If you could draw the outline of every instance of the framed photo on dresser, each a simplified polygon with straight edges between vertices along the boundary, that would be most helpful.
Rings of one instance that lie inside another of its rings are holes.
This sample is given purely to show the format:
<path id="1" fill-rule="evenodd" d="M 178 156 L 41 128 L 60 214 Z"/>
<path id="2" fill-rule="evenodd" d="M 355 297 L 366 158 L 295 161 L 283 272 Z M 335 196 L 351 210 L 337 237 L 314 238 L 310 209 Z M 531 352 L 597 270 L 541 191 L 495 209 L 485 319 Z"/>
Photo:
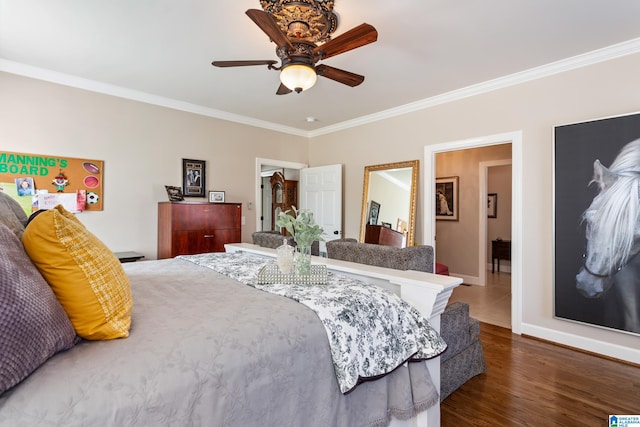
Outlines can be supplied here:
<path id="1" fill-rule="evenodd" d="M 181 188 L 176 186 L 169 186 L 165 185 L 165 188 L 167 192 L 168 197 L 170 202 L 178 201 L 182 201 L 184 200 Z"/>
<path id="2" fill-rule="evenodd" d="M 209 191 L 209 202 L 214 203 L 224 203 L 225 201 L 225 192 L 223 191 Z"/>

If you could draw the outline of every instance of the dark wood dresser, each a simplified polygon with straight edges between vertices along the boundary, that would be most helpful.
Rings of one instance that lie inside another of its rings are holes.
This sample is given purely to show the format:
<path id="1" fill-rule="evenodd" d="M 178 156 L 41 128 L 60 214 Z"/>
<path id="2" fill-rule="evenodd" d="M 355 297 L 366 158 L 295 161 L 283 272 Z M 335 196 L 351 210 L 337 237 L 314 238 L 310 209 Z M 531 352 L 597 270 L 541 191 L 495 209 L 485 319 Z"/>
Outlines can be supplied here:
<path id="1" fill-rule="evenodd" d="M 403 240 L 404 236 L 403 233 L 393 230 L 390 228 L 379 225 L 371 225 L 367 224 L 365 232 L 365 243 L 377 244 L 401 248 L 403 245 Z"/>
<path id="2" fill-rule="evenodd" d="M 186 255 L 213 252 L 223 252 L 225 243 L 241 243 L 241 221 L 242 211 L 240 203 L 213 203 L 173 202 L 159 202 L 158 207 L 158 259 L 170 258 L 180 255 Z"/>
<path id="3" fill-rule="evenodd" d="M 500 260 L 511 260 L 511 241 L 505 240 L 492 240 L 492 273 L 496 272 L 495 271 L 495 262 L 497 259 L 497 269 L 500 273 Z"/>

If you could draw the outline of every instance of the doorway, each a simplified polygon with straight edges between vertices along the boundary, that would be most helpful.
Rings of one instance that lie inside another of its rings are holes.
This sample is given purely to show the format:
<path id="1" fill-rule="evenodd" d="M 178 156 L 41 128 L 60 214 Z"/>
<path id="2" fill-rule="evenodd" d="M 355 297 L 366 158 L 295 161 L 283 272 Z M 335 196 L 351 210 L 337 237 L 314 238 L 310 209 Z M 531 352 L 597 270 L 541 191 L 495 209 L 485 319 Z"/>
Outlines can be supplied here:
<path id="1" fill-rule="evenodd" d="M 314 214 L 314 220 L 325 232 L 322 237 L 326 241 L 342 238 L 342 164 L 321 166 L 309 168 L 306 164 L 260 158 L 256 158 L 256 231 L 268 231 L 272 229 L 273 223 L 273 215 L 270 220 L 266 218 L 269 214 L 272 202 L 271 188 L 265 184 L 266 180 L 271 180 L 264 175 L 270 176 L 277 171 L 281 171 L 287 179 L 293 179 L 299 183 L 297 191 L 298 195 L 299 209 L 310 209 Z M 320 245 L 321 253 L 325 252 L 323 241 Z"/>
<path id="2" fill-rule="evenodd" d="M 256 206 L 256 231 L 267 231 L 271 230 L 272 219 L 270 214 L 271 206 L 271 190 L 269 182 L 270 176 L 276 171 L 282 171 L 289 170 L 293 171 L 299 175 L 300 170 L 307 167 L 307 164 L 261 158 L 256 158 Z"/>
<path id="3" fill-rule="evenodd" d="M 518 131 L 458 141 L 454 141 L 425 147 L 424 225 L 424 243 L 433 245 L 437 253 L 436 234 L 435 205 L 436 154 L 503 144 L 511 144 L 512 170 L 511 182 L 512 186 L 512 198 L 511 221 L 512 225 L 511 246 L 511 328 L 514 333 L 521 334 L 522 312 L 521 289 L 522 285 L 521 268 L 522 244 L 521 240 L 522 232 L 522 132 Z M 478 231 L 478 250 L 476 271 L 468 276 L 479 281 L 480 276 L 486 273 L 486 250 L 482 250 L 481 247 L 486 247 L 486 238 L 481 237 Z M 480 221 L 486 221 L 486 215 L 475 225 L 479 228 Z M 486 213 L 486 200 L 483 200 L 484 210 Z M 484 252 L 484 256 L 481 260 L 479 252 Z M 484 183 L 484 179 L 479 181 Z M 455 275 L 455 270 L 451 272 Z"/>

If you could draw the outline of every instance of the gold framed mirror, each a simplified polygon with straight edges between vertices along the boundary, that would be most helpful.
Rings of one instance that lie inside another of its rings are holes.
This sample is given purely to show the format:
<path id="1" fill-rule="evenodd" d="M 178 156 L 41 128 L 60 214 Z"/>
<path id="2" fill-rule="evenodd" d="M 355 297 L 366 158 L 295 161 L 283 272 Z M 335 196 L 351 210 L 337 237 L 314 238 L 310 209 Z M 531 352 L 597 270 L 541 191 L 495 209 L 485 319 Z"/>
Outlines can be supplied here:
<path id="1" fill-rule="evenodd" d="M 361 224 L 359 242 L 366 242 L 367 225 L 382 226 L 403 234 L 403 246 L 412 246 L 414 242 L 417 194 L 417 188 L 419 172 L 419 160 L 408 161 L 367 166 L 364 170 L 364 180 L 362 201 Z"/>

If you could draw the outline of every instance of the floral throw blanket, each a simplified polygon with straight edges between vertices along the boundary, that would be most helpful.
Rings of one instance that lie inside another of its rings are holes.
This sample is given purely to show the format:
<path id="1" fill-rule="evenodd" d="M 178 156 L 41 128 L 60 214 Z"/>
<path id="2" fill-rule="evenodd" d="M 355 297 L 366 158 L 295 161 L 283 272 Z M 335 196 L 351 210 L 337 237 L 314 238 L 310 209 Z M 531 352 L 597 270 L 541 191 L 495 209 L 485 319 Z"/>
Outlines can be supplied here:
<path id="1" fill-rule="evenodd" d="M 208 253 L 199 255 L 179 256 L 179 258 L 213 270 L 255 288 L 292 299 L 312 309 L 323 323 L 329 342 L 337 379 L 342 393 L 346 393 L 358 384 L 361 379 L 376 377 L 390 372 L 407 360 L 420 360 L 436 357 L 446 349 L 446 343 L 417 310 L 397 296 L 381 288 L 353 279 L 329 273 L 327 285 L 258 284 L 257 275 L 261 267 L 276 260 L 242 253 Z"/>

